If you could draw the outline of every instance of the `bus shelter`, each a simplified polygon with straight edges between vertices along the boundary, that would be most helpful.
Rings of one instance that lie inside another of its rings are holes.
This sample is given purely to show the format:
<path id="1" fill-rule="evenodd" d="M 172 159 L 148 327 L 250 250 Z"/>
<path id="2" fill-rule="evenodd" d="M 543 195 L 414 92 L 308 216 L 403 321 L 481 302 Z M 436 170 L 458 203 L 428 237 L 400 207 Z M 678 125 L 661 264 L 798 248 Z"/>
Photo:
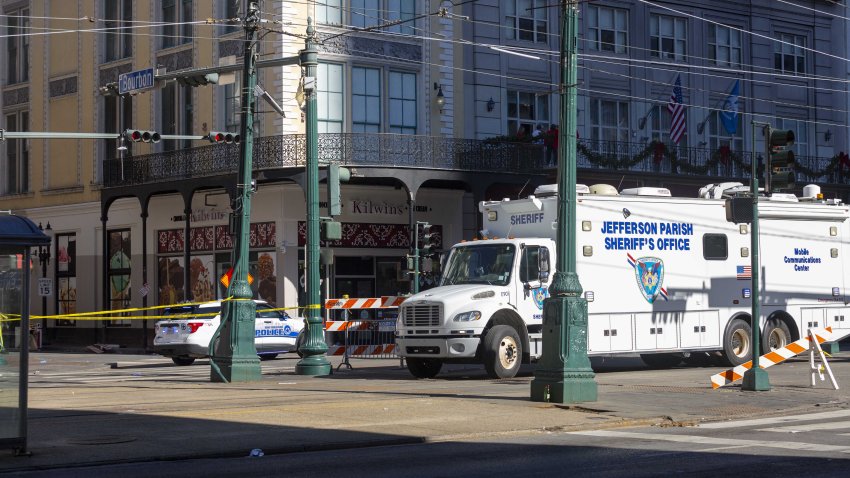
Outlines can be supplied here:
<path id="1" fill-rule="evenodd" d="M 31 251 L 34 246 L 50 245 L 51 239 L 46 235 L 29 219 L 0 211 L 0 448 L 13 449 L 16 454 L 27 454 L 27 394 L 28 384 L 29 336 Z"/>

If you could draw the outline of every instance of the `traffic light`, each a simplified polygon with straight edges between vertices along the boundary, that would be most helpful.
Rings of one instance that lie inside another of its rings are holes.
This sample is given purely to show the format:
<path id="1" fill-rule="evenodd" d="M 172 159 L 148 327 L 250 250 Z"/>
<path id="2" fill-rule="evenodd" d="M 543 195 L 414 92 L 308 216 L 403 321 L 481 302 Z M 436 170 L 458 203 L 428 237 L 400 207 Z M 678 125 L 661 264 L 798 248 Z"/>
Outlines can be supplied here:
<path id="1" fill-rule="evenodd" d="M 342 167 L 336 163 L 329 163 L 328 168 L 327 184 L 328 188 L 328 212 L 329 216 L 337 216 L 341 214 L 342 210 L 341 188 L 340 183 L 349 181 L 351 176 L 349 168 Z"/>
<path id="2" fill-rule="evenodd" d="M 210 84 L 217 84 L 219 81 L 219 73 L 207 73 L 209 74 L 188 75 L 176 77 L 176 81 L 181 84 L 194 87 L 207 85 Z"/>
<path id="3" fill-rule="evenodd" d="M 207 139 L 212 143 L 219 144 L 223 144 L 240 143 L 241 138 L 239 134 L 232 133 L 228 132 L 211 132 L 207 135 Z"/>
<path id="4" fill-rule="evenodd" d="M 126 129 L 123 134 L 126 139 L 134 142 L 157 143 L 159 142 L 161 138 L 160 134 L 154 131 L 146 131 L 140 130 Z"/>
<path id="5" fill-rule="evenodd" d="M 794 132 L 790 130 L 776 130 L 770 129 L 769 136 L 769 164 L 771 177 L 770 186 L 772 191 L 777 191 L 783 189 L 795 188 L 795 154 L 788 148 L 794 144 L 795 138 Z"/>
<path id="6" fill-rule="evenodd" d="M 420 250 L 420 254 L 423 256 L 428 256 L 434 253 L 437 246 L 438 236 L 433 224 L 424 223 L 422 226 L 423 241 Z"/>

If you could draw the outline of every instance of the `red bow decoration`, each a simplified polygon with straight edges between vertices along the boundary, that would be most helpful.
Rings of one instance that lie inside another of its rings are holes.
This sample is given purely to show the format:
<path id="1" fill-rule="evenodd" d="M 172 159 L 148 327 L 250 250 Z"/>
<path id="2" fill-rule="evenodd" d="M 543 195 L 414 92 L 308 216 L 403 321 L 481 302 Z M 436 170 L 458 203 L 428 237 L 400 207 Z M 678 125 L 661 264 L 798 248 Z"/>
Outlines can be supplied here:
<path id="1" fill-rule="evenodd" d="M 666 148 L 664 144 L 660 142 L 655 142 L 653 154 L 653 159 L 656 164 L 659 164 L 662 160 L 662 158 Z"/>
<path id="2" fill-rule="evenodd" d="M 725 145 L 721 145 L 719 149 L 721 163 L 722 161 L 724 165 L 729 165 L 730 154 L 730 150 L 729 146 Z"/>

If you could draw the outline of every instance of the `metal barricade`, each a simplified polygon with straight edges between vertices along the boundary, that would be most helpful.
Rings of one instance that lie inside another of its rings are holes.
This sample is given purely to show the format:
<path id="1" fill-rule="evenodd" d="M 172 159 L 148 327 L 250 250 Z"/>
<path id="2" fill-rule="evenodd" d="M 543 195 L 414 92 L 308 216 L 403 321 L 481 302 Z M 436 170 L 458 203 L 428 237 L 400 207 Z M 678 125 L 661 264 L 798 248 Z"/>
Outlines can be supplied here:
<path id="1" fill-rule="evenodd" d="M 395 335 L 396 319 L 356 320 L 349 320 L 349 314 L 350 310 L 367 309 L 396 309 L 407 297 L 395 296 L 385 296 L 380 298 L 330 299 L 326 301 L 325 308 L 329 310 L 343 310 L 343 320 L 325 322 L 326 340 L 328 344 L 327 356 L 340 356 L 344 358 L 338 369 L 344 366 L 353 368 L 350 362 L 350 357 L 365 358 L 399 358 L 401 367 L 404 360 L 396 354 Z M 343 333 L 343 344 L 331 343 L 336 341 L 328 340 L 331 333 Z"/>

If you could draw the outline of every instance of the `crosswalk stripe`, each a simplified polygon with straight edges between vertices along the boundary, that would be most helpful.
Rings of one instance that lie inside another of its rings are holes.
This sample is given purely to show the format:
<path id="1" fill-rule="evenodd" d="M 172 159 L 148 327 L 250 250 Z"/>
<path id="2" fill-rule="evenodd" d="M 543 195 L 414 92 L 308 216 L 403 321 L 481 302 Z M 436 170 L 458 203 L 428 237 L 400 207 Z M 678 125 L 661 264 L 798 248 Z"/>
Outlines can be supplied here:
<path id="1" fill-rule="evenodd" d="M 766 440 L 748 440 L 717 437 L 712 437 L 689 435 L 658 434 L 602 430 L 587 431 L 569 432 L 577 435 L 614 438 L 624 438 L 645 441 L 649 440 L 695 444 L 722 446 L 726 447 L 733 446 L 774 448 L 792 450 L 801 450 L 823 452 L 833 452 L 850 453 L 850 446 L 846 446 L 810 443 Z"/>
<path id="2" fill-rule="evenodd" d="M 814 423 L 808 424 L 800 424 L 778 427 L 758 429 L 758 431 L 777 432 L 782 432 L 786 433 L 795 432 L 804 432 L 824 430 L 833 430 L 850 428 L 850 421 L 841 421 L 837 422 Z"/>
<path id="3" fill-rule="evenodd" d="M 725 422 L 717 422 L 698 425 L 699 429 L 719 429 L 745 427 L 777 424 L 800 421 L 810 421 L 826 419 L 850 417 L 850 410 L 838 410 L 834 411 L 808 414 L 745 420 L 740 420 Z"/>

